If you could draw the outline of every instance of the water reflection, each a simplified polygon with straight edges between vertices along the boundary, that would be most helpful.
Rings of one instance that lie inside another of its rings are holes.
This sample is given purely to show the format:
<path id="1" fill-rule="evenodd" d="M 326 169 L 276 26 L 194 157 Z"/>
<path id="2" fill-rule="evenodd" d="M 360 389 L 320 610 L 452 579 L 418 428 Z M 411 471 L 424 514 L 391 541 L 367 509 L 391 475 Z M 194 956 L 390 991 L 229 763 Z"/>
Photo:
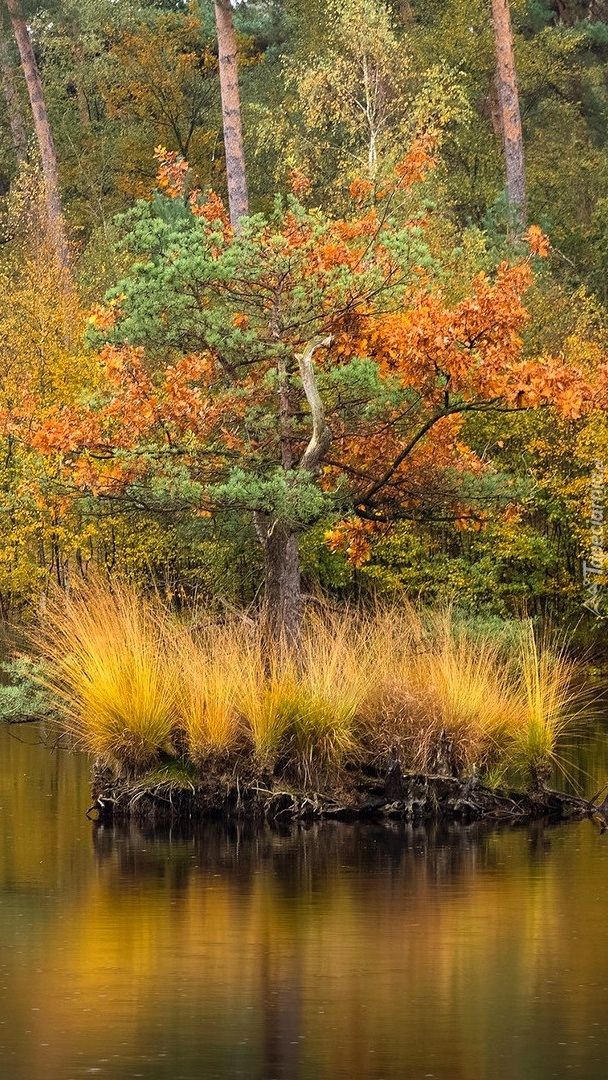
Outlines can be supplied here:
<path id="1" fill-rule="evenodd" d="M 88 792 L 87 765 L 82 759 L 12 743 L 0 732 L 2 838 L 0 844 L 0 1075 L 7 1080 L 69 1080 L 94 1075 L 116 1080 L 142 1076 L 150 1080 L 233 1080 L 392 1080 L 430 1076 L 454 1080 L 562 1077 L 574 1072 L 588 1080 L 603 1077 L 608 1049 L 608 932 L 605 915 L 608 843 L 589 822 L 564 828 L 536 827 L 498 832 L 479 827 L 434 829 L 329 824 L 297 829 L 250 829 L 246 825 L 153 832 L 97 826 L 84 819 Z"/>

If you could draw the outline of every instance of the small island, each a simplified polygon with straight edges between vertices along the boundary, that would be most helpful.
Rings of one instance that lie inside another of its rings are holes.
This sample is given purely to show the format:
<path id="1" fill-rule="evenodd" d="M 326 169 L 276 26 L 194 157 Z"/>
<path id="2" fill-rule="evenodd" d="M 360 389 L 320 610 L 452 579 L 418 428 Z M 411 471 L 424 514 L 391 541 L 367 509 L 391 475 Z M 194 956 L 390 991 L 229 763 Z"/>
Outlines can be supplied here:
<path id="1" fill-rule="evenodd" d="M 429 612 L 405 602 L 368 610 L 311 608 L 303 618 L 296 638 L 272 638 L 268 622 L 237 614 L 223 618 L 178 619 L 158 598 L 144 597 L 130 586 L 95 582 L 74 595 L 58 597 L 46 612 L 44 626 L 35 639 L 43 661 L 38 678 L 50 693 L 57 724 L 74 745 L 94 756 L 92 816 L 103 819 L 131 817 L 156 821 L 176 818 L 239 817 L 263 819 L 383 817 L 418 822 L 440 819 L 565 817 L 593 811 L 589 802 L 548 789 L 552 766 L 559 757 L 559 743 L 579 702 L 573 684 L 576 665 L 524 620 L 491 635 L 468 625 L 451 609 Z"/>

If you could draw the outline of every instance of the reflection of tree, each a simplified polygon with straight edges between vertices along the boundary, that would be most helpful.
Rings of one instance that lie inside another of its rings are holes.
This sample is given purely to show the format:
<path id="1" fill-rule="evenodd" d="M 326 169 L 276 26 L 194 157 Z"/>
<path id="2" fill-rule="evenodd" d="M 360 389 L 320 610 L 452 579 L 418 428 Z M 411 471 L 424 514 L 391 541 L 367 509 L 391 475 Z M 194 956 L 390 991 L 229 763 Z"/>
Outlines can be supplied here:
<path id="1" fill-rule="evenodd" d="M 301 966 L 299 954 L 299 942 L 293 941 L 293 950 L 288 957 L 281 957 L 272 946 L 272 928 L 268 925 L 260 959 L 260 991 L 263 1022 L 262 1053 L 260 1080 L 297 1080 L 299 1072 L 299 1056 L 301 1028 Z"/>

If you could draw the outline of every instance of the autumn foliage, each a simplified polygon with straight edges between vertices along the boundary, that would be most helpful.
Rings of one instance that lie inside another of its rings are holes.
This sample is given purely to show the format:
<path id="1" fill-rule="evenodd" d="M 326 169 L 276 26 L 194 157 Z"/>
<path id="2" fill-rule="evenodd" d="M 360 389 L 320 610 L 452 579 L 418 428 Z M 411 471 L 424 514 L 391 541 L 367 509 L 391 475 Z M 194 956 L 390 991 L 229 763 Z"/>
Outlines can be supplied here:
<path id="1" fill-rule="evenodd" d="M 427 219 L 416 200 L 415 189 L 433 163 L 434 141 L 422 136 L 413 145 L 383 192 L 363 180 L 350 183 L 351 213 L 336 219 L 305 203 L 310 189 L 305 177 L 293 176 L 293 194 L 278 202 L 270 218 L 253 217 L 236 236 L 220 197 L 193 187 L 188 165 L 178 154 L 158 147 L 157 194 L 125 218 L 126 243 L 137 257 L 129 276 L 88 313 L 88 350 L 82 350 L 75 319 L 70 322 L 71 346 L 60 348 L 51 392 L 32 367 L 2 402 L 2 431 L 38 463 L 56 524 L 67 508 L 80 514 L 84 506 L 109 508 L 113 529 L 121 506 L 214 521 L 233 514 L 254 527 L 267 556 L 271 536 L 302 536 L 320 523 L 329 551 L 344 553 L 354 568 L 364 566 L 398 521 L 450 521 L 457 531 L 483 532 L 493 512 L 517 512 L 513 496 L 479 497 L 496 480 L 496 466 L 470 439 L 471 422 L 486 416 L 498 425 L 523 412 L 549 410 L 558 423 L 581 424 L 605 410 L 608 365 L 596 352 L 532 352 L 526 342 L 526 295 L 534 284 L 534 260 L 548 255 L 548 241 L 534 225 L 526 234 L 527 254 L 470 277 L 467 288 L 451 289 L 429 244 Z M 105 531 L 89 515 L 88 539 Z"/>
<path id="2" fill-rule="evenodd" d="M 316 336 L 331 341 L 316 352 L 316 377 L 332 439 L 314 481 L 319 496 L 310 516 L 294 504 L 289 511 L 297 529 L 330 510 L 332 501 L 350 504 L 354 516 L 346 546 L 355 564 L 365 558 L 368 535 L 395 515 L 414 514 L 434 505 L 459 518 L 458 477 L 491 469 L 466 444 L 465 417 L 474 413 L 550 407 L 572 421 L 605 404 L 607 368 L 568 363 L 562 356 L 528 355 L 522 340 L 528 318 L 523 298 L 533 282 L 532 257 L 547 255 L 547 241 L 534 226 L 527 232 L 530 254 L 514 264 L 502 263 L 491 277 L 482 273 L 471 279 L 468 295 L 453 301 L 416 258 L 425 256 L 419 220 L 404 218 L 410 190 L 431 162 L 428 144 L 421 140 L 398 167 L 393 189 L 375 200 L 364 185 L 355 188 L 353 214 L 336 221 L 290 197 L 270 222 L 253 221 L 243 238 L 234 237 L 219 197 L 188 190 L 188 165 L 176 155 L 159 149 L 159 186 L 169 206 L 179 203 L 187 216 L 156 261 L 146 262 L 105 306 L 94 310 L 89 323 L 109 341 L 98 353 L 103 394 L 89 407 L 54 406 L 30 424 L 29 440 L 40 452 L 68 454 L 71 482 L 94 493 L 114 493 L 146 474 L 151 461 L 142 450 L 153 448 L 157 464 L 178 452 L 201 486 L 199 509 L 211 510 L 226 502 L 251 512 L 268 506 L 268 468 L 283 471 L 276 484 L 302 483 L 297 467 L 310 435 L 310 419 L 297 373 L 297 354 Z M 160 364 L 136 340 L 143 337 L 138 321 L 145 307 L 152 355 L 162 348 Z M 171 322 L 177 317 L 186 319 L 186 348 L 174 339 Z M 335 548 L 344 545 L 333 530 L 329 542 Z M 249 469 L 249 487 L 239 474 Z"/>

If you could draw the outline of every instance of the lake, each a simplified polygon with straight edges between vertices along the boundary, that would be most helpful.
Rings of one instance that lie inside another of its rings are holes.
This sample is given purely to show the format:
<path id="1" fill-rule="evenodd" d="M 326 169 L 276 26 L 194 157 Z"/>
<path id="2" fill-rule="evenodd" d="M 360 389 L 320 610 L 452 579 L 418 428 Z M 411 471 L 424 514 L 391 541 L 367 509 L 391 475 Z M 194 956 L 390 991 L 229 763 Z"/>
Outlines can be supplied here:
<path id="1" fill-rule="evenodd" d="M 431 1077 L 447 1080 L 531 1080 L 577 1075 L 587 1080 L 604 1079 L 608 1061 L 608 838 L 592 822 L 496 830 L 484 825 L 419 829 L 403 825 L 319 824 L 306 828 L 262 829 L 214 824 L 146 833 L 136 828 L 105 828 L 88 820 L 89 768 L 86 758 L 43 745 L 37 726 L 0 727 L 0 1077 L 4 1080 L 78 1080 L 82 1078 L 168 1080 L 404 1080 Z M 603 739 L 600 784 L 607 777 Z"/>

